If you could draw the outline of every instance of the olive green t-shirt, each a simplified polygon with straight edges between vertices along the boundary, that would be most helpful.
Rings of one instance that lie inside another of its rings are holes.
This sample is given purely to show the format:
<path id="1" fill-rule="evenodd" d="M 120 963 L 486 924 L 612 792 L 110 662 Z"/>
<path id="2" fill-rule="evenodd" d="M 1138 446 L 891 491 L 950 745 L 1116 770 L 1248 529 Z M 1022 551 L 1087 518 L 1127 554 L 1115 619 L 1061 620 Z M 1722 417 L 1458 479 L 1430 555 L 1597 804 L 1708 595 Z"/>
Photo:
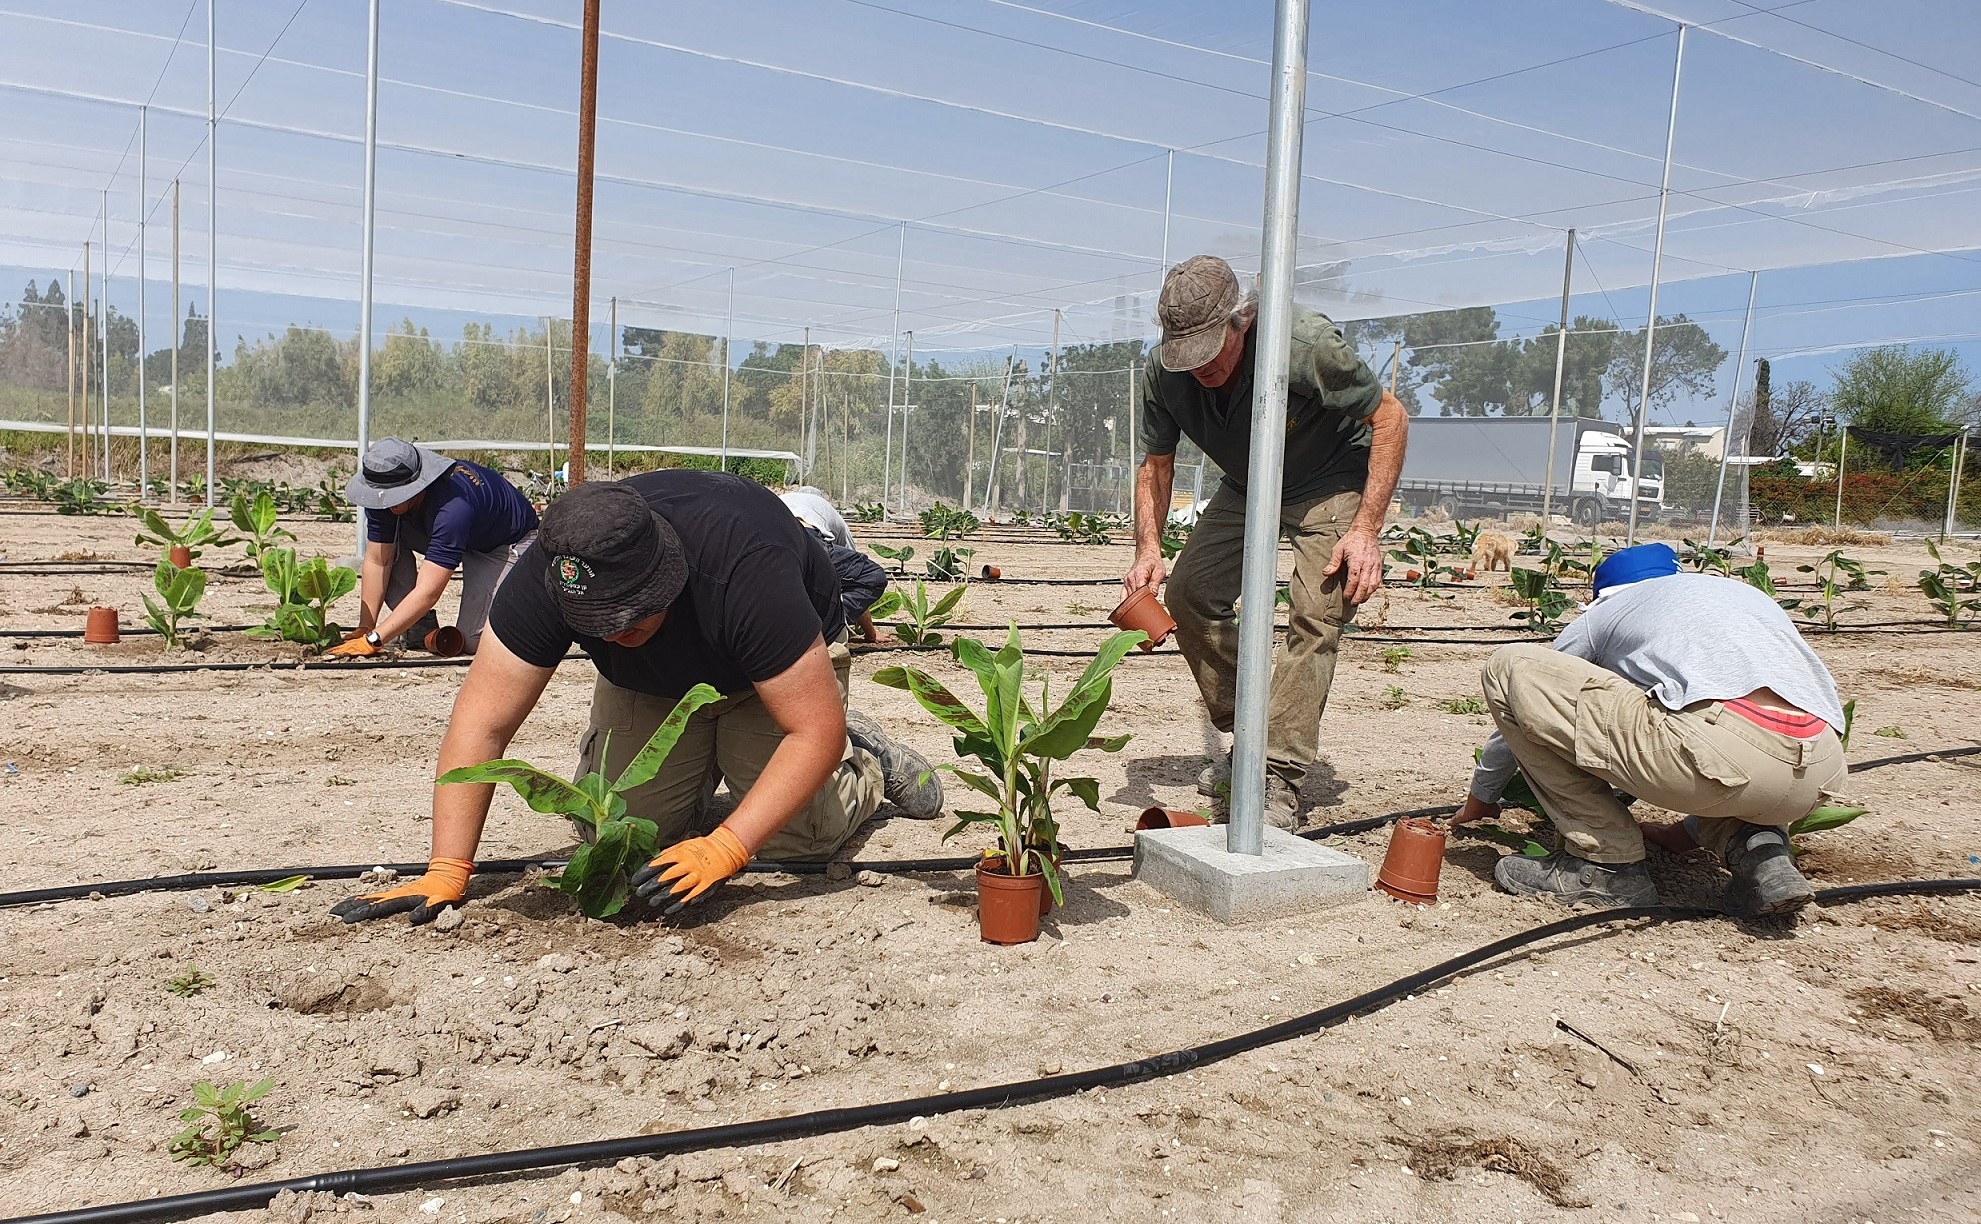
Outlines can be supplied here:
<path id="1" fill-rule="evenodd" d="M 1371 432 L 1367 422 L 1380 404 L 1383 388 L 1331 319 L 1321 313 L 1295 306 L 1290 354 L 1282 501 L 1290 504 L 1363 489 L 1366 483 Z M 1253 374 L 1257 326 L 1247 331 L 1243 355 L 1229 382 L 1217 389 L 1203 387 L 1190 372 L 1166 371 L 1153 360 L 1145 367 L 1140 434 L 1142 449 L 1151 454 L 1173 454 L 1181 436 L 1188 436 L 1223 471 L 1225 484 L 1242 494 L 1250 462 Z"/>

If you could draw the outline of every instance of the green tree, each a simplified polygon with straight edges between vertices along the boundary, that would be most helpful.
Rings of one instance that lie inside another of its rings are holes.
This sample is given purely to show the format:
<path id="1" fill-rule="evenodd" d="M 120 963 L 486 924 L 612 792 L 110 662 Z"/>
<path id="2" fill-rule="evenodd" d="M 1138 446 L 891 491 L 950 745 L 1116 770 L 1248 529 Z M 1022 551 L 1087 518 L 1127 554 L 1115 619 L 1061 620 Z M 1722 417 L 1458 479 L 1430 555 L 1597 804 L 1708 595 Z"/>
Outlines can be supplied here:
<path id="1" fill-rule="evenodd" d="M 1729 354 L 1697 324 L 1682 314 L 1658 317 L 1649 400 L 1653 408 L 1669 408 L 1681 392 L 1693 399 L 1709 400 L 1714 396 L 1716 373 Z M 1617 333 L 1607 374 L 1610 387 L 1623 397 L 1627 418 L 1633 419 L 1642 384 L 1645 331 L 1641 328 Z"/>
<path id="2" fill-rule="evenodd" d="M 1838 416 L 1855 427 L 1898 434 L 1928 434 L 1949 432 L 1964 404 L 1971 378 L 1952 350 L 1887 346 L 1859 352 L 1833 374 L 1834 384 L 1831 397 Z"/>

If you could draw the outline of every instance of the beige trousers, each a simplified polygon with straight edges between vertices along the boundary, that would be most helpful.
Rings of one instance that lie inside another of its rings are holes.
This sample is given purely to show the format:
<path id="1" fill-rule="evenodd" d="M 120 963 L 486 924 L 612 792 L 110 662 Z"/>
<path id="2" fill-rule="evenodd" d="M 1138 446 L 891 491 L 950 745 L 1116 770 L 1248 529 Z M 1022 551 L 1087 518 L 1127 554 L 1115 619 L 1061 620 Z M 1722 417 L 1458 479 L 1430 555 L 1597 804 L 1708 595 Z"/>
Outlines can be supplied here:
<path id="1" fill-rule="evenodd" d="M 697 818 L 718 774 L 740 798 L 757 782 L 785 734 L 754 691 L 715 702 L 698 710 L 654 779 L 627 794 L 629 813 L 655 821 L 659 828 L 657 845 L 663 847 L 708 830 L 697 828 Z M 839 767 L 801 811 L 765 845 L 759 856 L 770 860 L 824 858 L 834 853 L 883 802 L 883 775 L 876 758 L 848 743 Z M 615 777 L 648 740 L 677 702 L 612 685 L 601 676 L 596 681 L 589 726 L 581 742 L 578 775 L 599 770 Z M 844 706 L 848 690 L 850 656 L 843 633 L 828 649 Z"/>
<path id="2" fill-rule="evenodd" d="M 1360 493 L 1350 492 L 1283 505 L 1278 528 L 1294 549 L 1289 625 L 1271 679 L 1267 756 L 1269 768 L 1297 791 L 1319 752 L 1319 725 L 1332 683 L 1341 631 L 1354 612 L 1345 599 L 1343 574 L 1322 578 L 1336 544 L 1352 523 L 1361 503 Z M 1177 625 L 1177 643 L 1193 673 L 1214 726 L 1223 733 L 1232 731 L 1236 692 L 1238 625 L 1234 606 L 1240 593 L 1245 518 L 1243 497 L 1222 484 L 1204 508 L 1167 582 L 1166 605 Z"/>
<path id="3" fill-rule="evenodd" d="M 1495 651 L 1482 676 L 1485 702 L 1536 795 L 1576 856 L 1598 863 L 1625 864 L 1645 857 L 1638 826 L 1613 788 L 1672 811 L 1696 816 L 1701 843 L 1722 856 L 1738 822 L 1784 828 L 1816 807 L 1824 794 L 1840 787 L 1846 771 L 1839 739 L 1832 730 L 1802 741 L 1766 730 L 1710 701 L 1672 712 L 1623 677 L 1592 663 L 1537 644 L 1513 644 Z"/>

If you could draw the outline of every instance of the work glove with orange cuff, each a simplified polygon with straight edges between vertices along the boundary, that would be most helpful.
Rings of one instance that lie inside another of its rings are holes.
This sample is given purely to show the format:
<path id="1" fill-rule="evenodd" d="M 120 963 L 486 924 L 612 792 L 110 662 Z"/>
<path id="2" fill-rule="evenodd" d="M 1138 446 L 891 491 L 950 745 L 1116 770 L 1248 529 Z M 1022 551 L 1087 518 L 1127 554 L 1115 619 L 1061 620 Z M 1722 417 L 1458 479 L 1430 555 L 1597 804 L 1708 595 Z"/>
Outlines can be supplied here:
<path id="1" fill-rule="evenodd" d="M 410 923 L 418 925 L 433 921 L 446 906 L 461 904 L 475 866 L 471 861 L 436 857 L 429 864 L 426 873 L 416 879 L 386 891 L 348 898 L 332 907 L 330 913 L 348 924 L 410 911 Z"/>
<path id="2" fill-rule="evenodd" d="M 718 827 L 710 835 L 683 840 L 665 849 L 632 877 L 637 893 L 656 908 L 666 904 L 665 915 L 673 915 L 717 885 L 742 870 L 752 855 L 737 838 L 724 827 Z"/>
<path id="3" fill-rule="evenodd" d="M 382 643 L 375 632 L 367 632 L 362 634 L 355 634 L 325 652 L 326 656 L 345 658 L 369 658 L 381 653 Z"/>

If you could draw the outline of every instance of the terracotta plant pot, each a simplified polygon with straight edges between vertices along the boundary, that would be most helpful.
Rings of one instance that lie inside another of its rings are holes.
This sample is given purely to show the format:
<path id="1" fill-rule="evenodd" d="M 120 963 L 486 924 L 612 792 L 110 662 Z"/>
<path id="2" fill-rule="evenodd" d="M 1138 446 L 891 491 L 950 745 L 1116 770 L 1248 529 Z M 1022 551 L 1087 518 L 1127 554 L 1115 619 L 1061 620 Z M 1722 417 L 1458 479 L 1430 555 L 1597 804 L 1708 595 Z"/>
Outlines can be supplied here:
<path id="1" fill-rule="evenodd" d="M 1206 818 L 1193 812 L 1151 806 L 1143 811 L 1135 826 L 1137 831 L 1155 829 L 1205 826 L 1210 823 Z"/>
<path id="2" fill-rule="evenodd" d="M 174 567 L 183 570 L 191 567 L 193 558 L 189 547 L 181 545 L 174 545 L 169 550 L 169 560 Z"/>
<path id="3" fill-rule="evenodd" d="M 981 939 L 1002 946 L 1033 942 L 1038 938 L 1041 918 L 1052 896 L 1043 875 L 1011 876 L 1003 873 L 1004 861 L 1000 858 L 981 860 L 976 869 L 979 896 L 979 918 Z"/>
<path id="4" fill-rule="evenodd" d="M 1001 579 L 1002 572 L 1000 567 L 986 564 L 982 567 L 981 574 L 982 578 L 987 581 L 996 581 Z"/>
<path id="5" fill-rule="evenodd" d="M 1399 821 L 1395 828 L 1381 868 L 1378 873 L 1376 886 L 1396 899 L 1415 904 L 1432 904 L 1436 899 L 1447 833 L 1429 819 L 1412 818 Z"/>
<path id="6" fill-rule="evenodd" d="M 105 607 L 91 607 L 86 614 L 84 641 L 89 644 L 117 644 L 120 640 L 120 629 L 117 609 Z"/>
<path id="7" fill-rule="evenodd" d="M 1153 587 L 1146 587 L 1126 597 L 1110 614 L 1109 621 L 1121 630 L 1140 630 L 1148 634 L 1148 640 L 1141 644 L 1141 650 L 1150 651 L 1162 644 L 1176 628 L 1176 624 L 1156 596 Z"/>
<path id="8" fill-rule="evenodd" d="M 466 646 L 465 636 L 459 628 L 454 626 L 442 626 L 426 634 L 423 640 L 424 647 L 428 652 L 441 657 L 455 657 L 464 653 Z"/>
<path id="9" fill-rule="evenodd" d="M 1414 582 L 1418 581 L 1421 577 L 1421 571 L 1414 569 L 1406 571 L 1405 577 L 1407 581 Z"/>

